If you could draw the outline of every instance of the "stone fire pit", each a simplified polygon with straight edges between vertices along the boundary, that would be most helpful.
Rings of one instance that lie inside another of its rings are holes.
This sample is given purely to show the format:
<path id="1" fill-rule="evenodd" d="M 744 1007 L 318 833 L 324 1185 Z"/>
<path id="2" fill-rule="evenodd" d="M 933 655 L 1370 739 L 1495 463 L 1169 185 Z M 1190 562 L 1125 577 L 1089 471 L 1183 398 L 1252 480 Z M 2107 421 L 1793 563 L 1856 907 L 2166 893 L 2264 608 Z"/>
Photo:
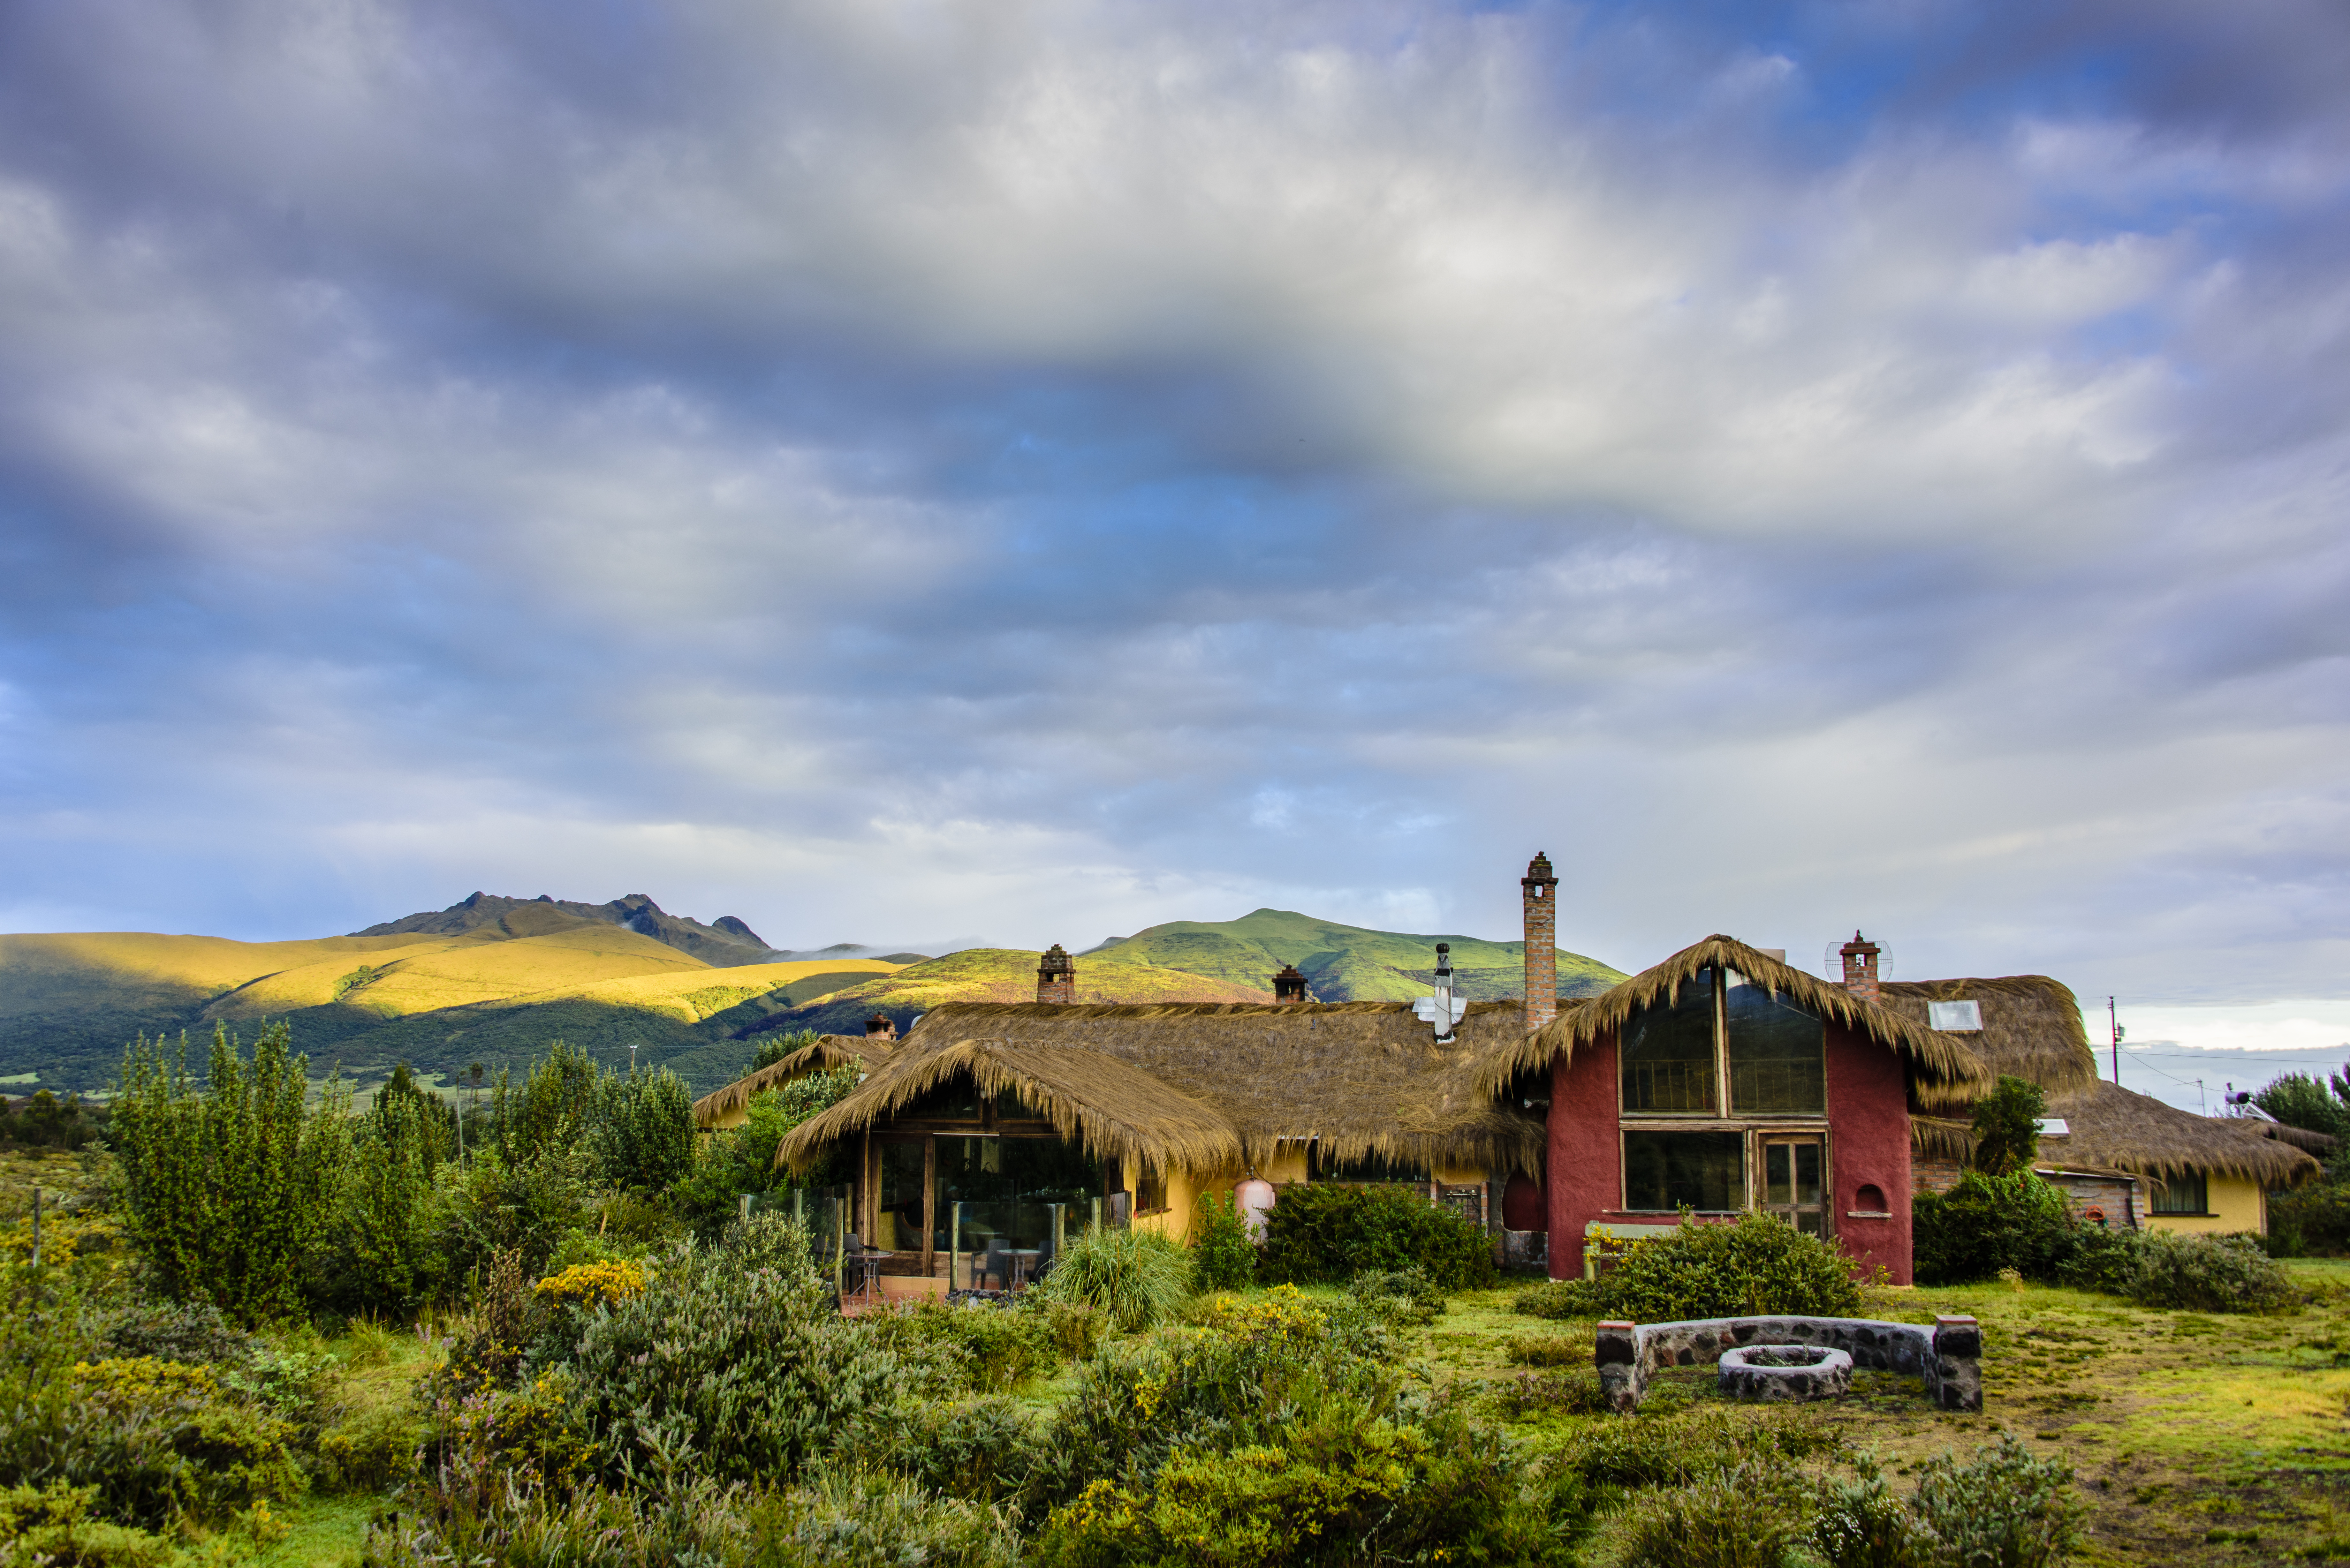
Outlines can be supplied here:
<path id="1" fill-rule="evenodd" d="M 1742 1399 L 1802 1401 L 1837 1397 L 1848 1393 L 1854 1364 L 1849 1353 L 1819 1345 L 1764 1345 L 1738 1347 L 1724 1352 L 1718 1361 L 1718 1386 L 1722 1393 Z"/>

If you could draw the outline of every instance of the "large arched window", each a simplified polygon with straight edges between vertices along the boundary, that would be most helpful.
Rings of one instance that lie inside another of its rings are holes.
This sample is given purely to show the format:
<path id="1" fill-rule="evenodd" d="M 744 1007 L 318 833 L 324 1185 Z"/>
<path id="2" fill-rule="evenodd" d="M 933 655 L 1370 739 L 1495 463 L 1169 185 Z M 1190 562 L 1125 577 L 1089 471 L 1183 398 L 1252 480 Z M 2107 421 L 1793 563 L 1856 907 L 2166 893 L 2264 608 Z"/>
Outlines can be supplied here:
<path id="1" fill-rule="evenodd" d="M 1621 1105 L 1625 1115 L 1815 1116 L 1825 1114 L 1824 1023 L 1819 1017 L 1733 971 L 1701 970 L 1673 996 L 1637 1013 L 1626 1025 L 1620 1039 Z"/>

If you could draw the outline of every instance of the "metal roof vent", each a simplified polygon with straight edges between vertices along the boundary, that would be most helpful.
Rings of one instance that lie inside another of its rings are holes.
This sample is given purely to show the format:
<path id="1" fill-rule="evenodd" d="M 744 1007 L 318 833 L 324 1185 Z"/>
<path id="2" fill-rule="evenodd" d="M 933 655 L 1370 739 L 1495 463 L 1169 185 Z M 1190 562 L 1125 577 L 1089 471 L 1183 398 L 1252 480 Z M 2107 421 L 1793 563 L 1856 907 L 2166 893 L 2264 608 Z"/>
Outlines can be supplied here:
<path id="1" fill-rule="evenodd" d="M 1436 1044 L 1448 1044 L 1454 1042 L 1456 1026 L 1465 1015 L 1467 1000 L 1454 993 L 1449 943 L 1436 944 L 1437 964 L 1434 976 L 1435 995 L 1417 998 L 1412 1004 L 1415 1016 L 1434 1029 Z"/>

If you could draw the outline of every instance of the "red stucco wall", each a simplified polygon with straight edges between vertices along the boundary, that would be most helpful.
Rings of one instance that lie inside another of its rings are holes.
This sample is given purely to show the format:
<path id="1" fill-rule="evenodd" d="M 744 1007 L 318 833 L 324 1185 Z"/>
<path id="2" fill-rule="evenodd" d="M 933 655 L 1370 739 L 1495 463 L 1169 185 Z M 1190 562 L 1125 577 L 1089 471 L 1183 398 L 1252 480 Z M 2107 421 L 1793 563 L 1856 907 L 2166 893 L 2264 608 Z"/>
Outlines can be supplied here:
<path id="1" fill-rule="evenodd" d="M 1893 1052 L 1830 1023 L 1825 1035 L 1833 1220 L 1840 1243 L 1864 1267 L 1882 1265 L 1894 1284 L 1911 1283 L 1910 1151 L 1905 1079 L 1901 1063 Z M 1619 1212 L 1621 1185 L 1616 1046 L 1612 1038 L 1576 1051 L 1572 1063 L 1555 1068 L 1548 1132 L 1549 1257 L 1552 1277 L 1580 1277 L 1584 1233 L 1590 1222 L 1654 1224 L 1669 1217 Z M 1863 1185 L 1877 1187 L 1892 1218 L 1874 1220 L 1850 1218 Z"/>
<path id="2" fill-rule="evenodd" d="M 1621 1198 L 1620 1149 L 1617 1135 L 1618 1092 L 1616 1045 L 1612 1037 L 1576 1050 L 1571 1062 L 1554 1068 L 1553 1099 L 1548 1119 L 1549 1268 L 1553 1278 L 1581 1277 L 1584 1231 L 1590 1221 L 1606 1218 Z"/>
<path id="3" fill-rule="evenodd" d="M 1832 1022 L 1826 1031 L 1826 1069 L 1835 1227 L 1843 1248 L 1864 1266 L 1883 1265 L 1894 1284 L 1911 1284 L 1910 1144 L 1904 1072 L 1899 1057 L 1887 1047 L 1856 1036 Z M 1851 1211 L 1863 1207 L 1856 1195 L 1865 1184 L 1877 1189 L 1893 1218 L 1875 1220 L 1850 1218 Z"/>

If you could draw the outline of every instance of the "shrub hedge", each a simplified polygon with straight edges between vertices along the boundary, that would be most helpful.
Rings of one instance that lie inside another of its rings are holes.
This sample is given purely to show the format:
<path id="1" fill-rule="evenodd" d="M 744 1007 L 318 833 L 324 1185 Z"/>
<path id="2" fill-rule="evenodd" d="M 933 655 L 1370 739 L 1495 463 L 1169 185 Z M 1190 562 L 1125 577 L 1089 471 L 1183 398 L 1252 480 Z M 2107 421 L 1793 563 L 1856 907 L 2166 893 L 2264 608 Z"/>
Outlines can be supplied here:
<path id="1" fill-rule="evenodd" d="M 1270 1213 L 1258 1262 L 1258 1276 L 1269 1282 L 1341 1283 L 1366 1271 L 1385 1272 L 1417 1267 L 1440 1290 L 1489 1286 L 1496 1277 L 1490 1238 L 1481 1227 L 1434 1203 L 1417 1187 L 1363 1187 L 1317 1183 L 1284 1186 Z"/>

